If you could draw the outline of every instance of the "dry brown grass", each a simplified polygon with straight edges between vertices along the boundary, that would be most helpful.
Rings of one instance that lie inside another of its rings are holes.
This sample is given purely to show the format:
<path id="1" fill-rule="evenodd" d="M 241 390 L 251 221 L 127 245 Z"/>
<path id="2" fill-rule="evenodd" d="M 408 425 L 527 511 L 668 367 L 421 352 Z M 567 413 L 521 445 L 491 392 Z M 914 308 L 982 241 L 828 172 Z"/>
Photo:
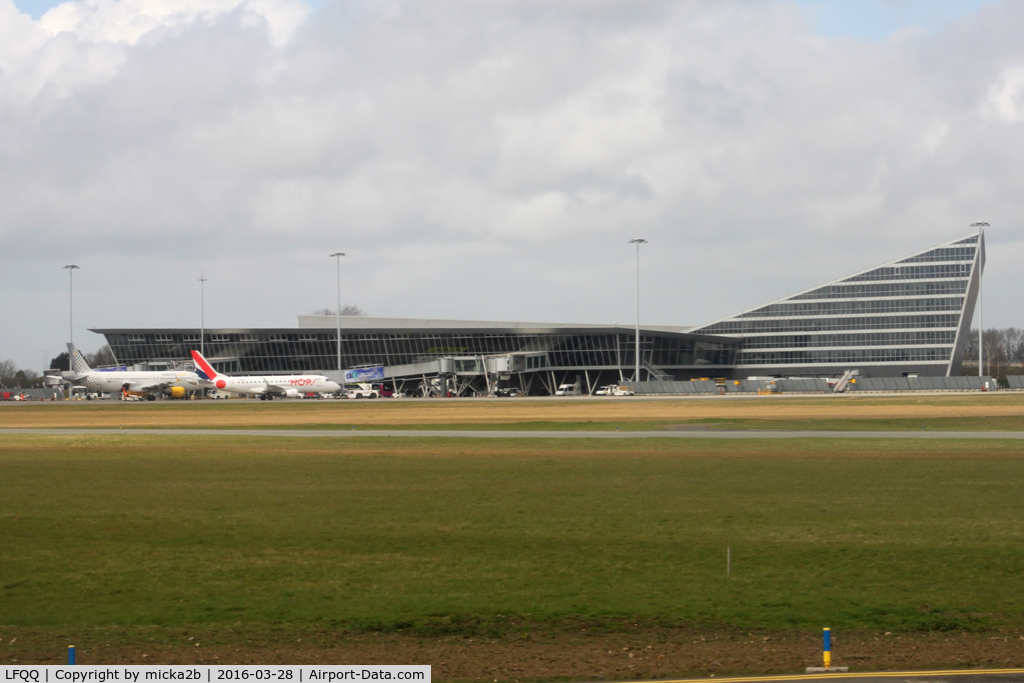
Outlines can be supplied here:
<path id="1" fill-rule="evenodd" d="M 431 401 L 298 401 L 266 403 L 252 400 L 148 403 L 90 402 L 0 405 L 0 428 L 105 427 L 271 427 L 510 424 L 536 422 L 568 423 L 649 422 L 683 422 L 716 420 L 819 420 L 1024 417 L 1024 393 L 1000 394 L 966 394 L 899 397 L 872 397 L 848 396 L 813 398 L 761 397 L 754 399 L 716 398 L 681 400 L 622 400 L 595 398 L 576 400 L 483 399 L 466 401 L 435 400 Z"/>

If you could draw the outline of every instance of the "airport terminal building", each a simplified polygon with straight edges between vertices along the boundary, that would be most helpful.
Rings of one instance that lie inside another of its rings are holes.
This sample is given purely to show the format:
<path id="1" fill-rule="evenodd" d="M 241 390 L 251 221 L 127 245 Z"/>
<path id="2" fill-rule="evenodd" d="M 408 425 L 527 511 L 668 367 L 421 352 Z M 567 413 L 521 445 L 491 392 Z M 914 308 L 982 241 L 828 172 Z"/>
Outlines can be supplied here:
<path id="1" fill-rule="evenodd" d="M 854 368 L 864 377 L 959 376 L 985 259 L 983 232 L 979 232 L 699 327 L 640 327 L 641 381 L 729 377 L 837 377 Z M 635 329 L 627 326 L 342 317 L 341 353 L 348 380 L 369 375 L 429 393 L 430 387 L 474 393 L 503 386 L 518 387 L 528 394 L 552 394 L 560 384 L 577 382 L 580 391 L 591 393 L 600 385 L 633 381 L 635 362 Z M 298 327 L 267 329 L 206 329 L 203 345 L 216 370 L 230 374 L 266 374 L 320 371 L 339 378 L 337 319 L 332 316 L 299 316 Z M 190 363 L 190 351 L 201 347 L 199 329 L 100 329 L 119 363 L 155 367 Z"/>
<path id="2" fill-rule="evenodd" d="M 900 376 L 908 374 L 952 376 L 960 374 L 960 367 L 976 303 L 985 259 L 984 234 L 980 232 L 799 293 L 702 327 L 698 332 L 742 339 L 743 345 L 737 359 L 737 370 L 750 375 L 832 376 L 841 368 L 859 368 L 865 376 Z"/>

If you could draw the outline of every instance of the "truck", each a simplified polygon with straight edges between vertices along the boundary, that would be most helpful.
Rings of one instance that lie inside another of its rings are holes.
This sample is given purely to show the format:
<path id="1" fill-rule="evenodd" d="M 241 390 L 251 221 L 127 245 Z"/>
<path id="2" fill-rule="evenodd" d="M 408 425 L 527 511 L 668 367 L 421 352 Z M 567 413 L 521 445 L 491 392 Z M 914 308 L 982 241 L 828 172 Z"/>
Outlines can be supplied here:
<path id="1" fill-rule="evenodd" d="M 631 387 L 627 385 L 608 385 L 596 391 L 594 395 L 615 396 L 632 396 L 636 394 Z"/>
<path id="2" fill-rule="evenodd" d="M 363 398 L 378 398 L 383 397 L 388 398 L 397 397 L 401 396 L 384 383 L 360 383 L 357 388 L 346 390 L 346 398 L 354 399 Z"/>
<path id="3" fill-rule="evenodd" d="M 351 388 L 346 390 L 345 394 L 347 399 L 360 399 L 364 398 L 373 399 L 380 397 L 380 393 L 372 384 L 366 383 L 359 383 L 356 388 Z"/>

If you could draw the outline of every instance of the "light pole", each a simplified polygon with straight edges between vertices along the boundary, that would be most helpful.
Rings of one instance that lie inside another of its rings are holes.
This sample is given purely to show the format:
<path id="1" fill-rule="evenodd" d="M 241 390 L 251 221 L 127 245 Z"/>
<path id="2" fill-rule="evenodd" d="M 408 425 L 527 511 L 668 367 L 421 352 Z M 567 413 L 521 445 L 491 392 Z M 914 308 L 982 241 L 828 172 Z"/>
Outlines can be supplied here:
<path id="1" fill-rule="evenodd" d="M 72 264 L 68 264 L 62 267 L 69 271 L 69 340 L 73 345 L 73 271 L 80 268 L 78 265 Z M 69 359 L 69 369 L 71 369 L 70 362 L 70 356 Z"/>
<path id="2" fill-rule="evenodd" d="M 207 280 L 204 275 L 204 271 L 201 270 L 201 276 L 198 280 L 201 284 L 201 329 L 200 352 L 205 358 L 205 348 L 204 344 L 205 340 L 205 294 L 204 287 Z"/>
<path id="3" fill-rule="evenodd" d="M 983 256 L 982 250 L 984 237 L 984 228 L 990 225 L 986 222 L 974 222 L 970 227 L 979 229 L 978 250 L 977 260 L 979 265 L 979 341 L 979 358 L 978 373 L 979 377 L 983 377 L 983 299 L 982 288 L 983 264 L 982 260 Z"/>
<path id="4" fill-rule="evenodd" d="M 640 379 L 640 309 L 640 245 L 648 243 L 647 240 L 640 238 L 633 238 L 628 243 L 636 245 L 636 322 L 635 345 L 635 370 L 634 381 L 639 383 Z"/>
<path id="5" fill-rule="evenodd" d="M 340 261 L 340 257 L 347 256 L 342 252 L 330 253 L 330 257 L 335 258 L 336 262 L 337 280 L 337 307 L 336 311 L 337 331 L 337 360 L 339 373 L 342 373 L 341 338 L 341 325 L 340 321 L 341 313 Z M 344 388 L 344 376 L 342 376 L 340 382 Z"/>

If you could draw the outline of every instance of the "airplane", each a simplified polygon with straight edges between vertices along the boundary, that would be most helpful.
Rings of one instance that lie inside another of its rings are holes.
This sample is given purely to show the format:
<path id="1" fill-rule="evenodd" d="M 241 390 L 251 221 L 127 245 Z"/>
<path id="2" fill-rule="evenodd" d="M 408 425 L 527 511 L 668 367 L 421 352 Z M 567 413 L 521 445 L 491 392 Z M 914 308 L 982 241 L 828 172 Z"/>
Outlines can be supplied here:
<path id="1" fill-rule="evenodd" d="M 193 350 L 192 355 L 201 383 L 205 386 L 233 393 L 255 395 L 261 400 L 272 400 L 276 398 L 295 398 L 307 393 L 333 393 L 341 390 L 341 385 L 322 375 L 281 375 L 259 376 L 228 376 L 217 373 L 200 352 Z"/>
<path id="2" fill-rule="evenodd" d="M 92 370 L 78 349 L 70 341 L 67 345 L 72 371 L 63 374 L 64 378 L 95 392 L 121 392 L 122 397 L 141 396 L 148 400 L 155 400 L 157 394 L 165 394 L 173 398 L 184 398 L 187 391 L 202 389 L 196 372 L 168 370 L 161 371 Z"/>

